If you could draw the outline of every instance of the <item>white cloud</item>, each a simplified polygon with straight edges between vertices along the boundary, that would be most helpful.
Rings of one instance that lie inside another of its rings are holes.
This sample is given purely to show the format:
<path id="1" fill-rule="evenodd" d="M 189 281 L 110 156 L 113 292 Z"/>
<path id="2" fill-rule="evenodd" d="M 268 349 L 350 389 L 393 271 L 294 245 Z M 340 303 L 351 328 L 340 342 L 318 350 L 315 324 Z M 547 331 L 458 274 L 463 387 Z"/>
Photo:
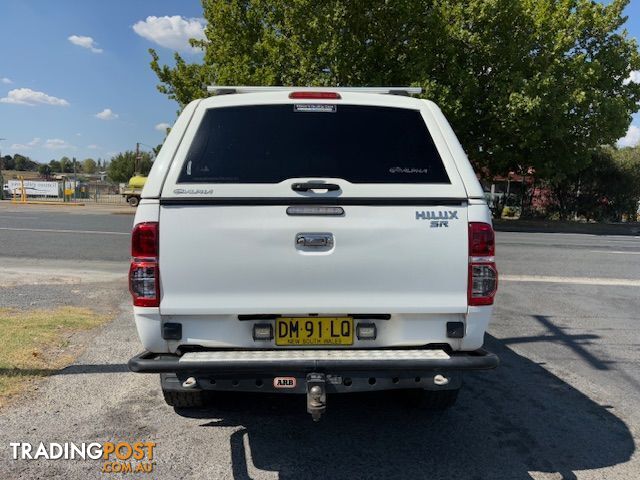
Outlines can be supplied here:
<path id="1" fill-rule="evenodd" d="M 119 115 L 115 113 L 109 108 L 105 108 L 104 110 L 94 115 L 97 118 L 103 120 L 112 120 L 116 119 L 120 116 Z"/>
<path id="2" fill-rule="evenodd" d="M 42 140 L 38 137 L 34 137 L 33 139 L 25 144 L 12 144 L 10 148 L 12 150 L 28 150 L 40 145 L 41 141 Z"/>
<path id="3" fill-rule="evenodd" d="M 37 91 L 27 88 L 20 88 L 9 91 L 6 97 L 0 98 L 0 102 L 4 103 L 28 105 L 32 106 L 40 104 L 59 106 L 68 106 L 69 102 L 63 99 L 48 95 L 43 92 Z"/>
<path id="4" fill-rule="evenodd" d="M 67 149 L 71 149 L 76 148 L 64 140 L 55 138 L 53 139 L 48 139 L 44 142 L 43 147 L 49 149 L 54 150 Z"/>
<path id="5" fill-rule="evenodd" d="M 67 39 L 73 44 L 90 50 L 94 53 L 102 53 L 104 49 L 97 48 L 97 44 L 92 37 L 86 36 L 71 35 Z"/>
<path id="6" fill-rule="evenodd" d="M 632 82 L 636 83 L 640 83 L 640 70 L 635 70 L 637 71 L 631 71 L 629 77 L 623 81 L 623 84 L 626 85 Z"/>
<path id="7" fill-rule="evenodd" d="M 621 148 L 624 147 L 633 147 L 640 144 L 640 127 L 631 124 L 626 134 L 626 135 L 617 141 L 617 146 Z"/>
<path id="8" fill-rule="evenodd" d="M 171 127 L 172 126 L 168 123 L 164 122 L 156 124 L 155 126 L 155 130 L 162 132 L 166 132 L 167 129 Z"/>
<path id="9" fill-rule="evenodd" d="M 204 32 L 205 20 L 201 18 L 186 18 L 176 15 L 174 16 L 165 16 L 161 17 L 149 16 L 143 21 L 139 21 L 132 27 L 135 33 L 144 38 L 161 46 L 175 50 L 196 52 L 199 50 L 191 47 L 188 40 L 192 38 L 201 40 L 205 38 Z"/>
<path id="10" fill-rule="evenodd" d="M 94 149 L 99 149 L 100 147 L 98 145 L 94 144 L 87 145 L 87 148 L 89 149 L 96 150 Z"/>
<path id="11" fill-rule="evenodd" d="M 7 84 L 11 84 L 13 83 L 12 80 L 7 77 L 4 77 L 0 78 L 0 83 Z"/>

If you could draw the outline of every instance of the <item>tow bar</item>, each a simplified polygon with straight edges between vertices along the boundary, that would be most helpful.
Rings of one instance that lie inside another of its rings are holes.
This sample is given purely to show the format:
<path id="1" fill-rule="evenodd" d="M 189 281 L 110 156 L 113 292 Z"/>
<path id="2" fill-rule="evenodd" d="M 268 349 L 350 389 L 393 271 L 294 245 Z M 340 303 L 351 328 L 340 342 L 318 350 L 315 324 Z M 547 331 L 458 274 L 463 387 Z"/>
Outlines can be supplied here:
<path id="1" fill-rule="evenodd" d="M 307 410 L 311 415 L 314 422 L 319 421 L 322 415 L 326 410 L 326 392 L 325 383 L 326 379 L 324 374 L 318 373 L 311 373 L 306 376 L 307 400 Z"/>

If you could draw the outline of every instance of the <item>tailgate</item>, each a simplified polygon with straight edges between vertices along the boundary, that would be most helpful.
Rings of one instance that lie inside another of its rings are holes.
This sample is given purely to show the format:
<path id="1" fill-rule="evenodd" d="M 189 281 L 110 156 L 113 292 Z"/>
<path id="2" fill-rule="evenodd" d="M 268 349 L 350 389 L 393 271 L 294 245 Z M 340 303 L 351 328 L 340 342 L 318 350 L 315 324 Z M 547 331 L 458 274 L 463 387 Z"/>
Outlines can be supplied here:
<path id="1" fill-rule="evenodd" d="M 161 314 L 276 313 L 465 313 L 467 306 L 468 239 L 466 207 L 462 205 L 430 207 L 426 206 L 344 206 L 344 216 L 299 216 L 287 214 L 287 207 L 278 205 L 262 206 L 162 205 L 160 219 L 160 265 L 162 292 Z M 299 234 L 331 235 L 333 247 L 300 246 L 296 243 Z"/>

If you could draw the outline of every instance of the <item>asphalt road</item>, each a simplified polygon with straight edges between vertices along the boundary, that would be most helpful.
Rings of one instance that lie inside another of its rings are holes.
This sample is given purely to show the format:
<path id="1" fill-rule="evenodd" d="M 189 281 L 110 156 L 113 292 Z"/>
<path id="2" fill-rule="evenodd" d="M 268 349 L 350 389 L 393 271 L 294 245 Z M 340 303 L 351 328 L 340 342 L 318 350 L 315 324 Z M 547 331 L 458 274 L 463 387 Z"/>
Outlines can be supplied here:
<path id="1" fill-rule="evenodd" d="M 98 331 L 84 355 L 74 365 L 41 383 L 39 389 L 0 413 L 0 478 L 100 478 L 99 461 L 11 461 L 9 441 L 156 441 L 155 478 L 319 478 L 540 479 L 640 479 L 640 457 L 636 448 L 640 431 L 640 238 L 565 234 L 498 233 L 498 260 L 502 278 L 493 323 L 487 337 L 487 347 L 500 355 L 503 364 L 495 371 L 469 375 L 456 407 L 441 415 L 409 409 L 396 394 L 366 394 L 330 397 L 328 415 L 318 424 L 311 423 L 301 398 L 228 394 L 210 408 L 195 413 L 175 412 L 164 404 L 156 376 L 128 374 L 125 363 L 139 348 L 123 283 L 121 292 L 122 312 L 115 321 Z M 26 252 L 37 252 L 41 267 L 72 259 L 79 268 L 90 258 L 92 268 L 124 264 L 127 258 L 128 238 L 111 233 L 127 233 L 132 218 L 113 215 L 44 215 L 26 222 L 0 210 L 0 227 L 61 230 L 98 231 L 106 233 L 22 232 L 19 246 L 8 240 L 19 231 L 0 229 L 0 263 L 22 260 Z M 0 300 L 4 301 L 17 287 L 0 288 Z"/>
<path id="2" fill-rule="evenodd" d="M 0 257 L 7 257 L 33 259 L 49 259 L 68 260 L 74 262 L 92 261 L 121 262 L 127 261 L 129 257 L 129 236 L 134 218 L 127 209 L 123 209 L 123 214 L 115 214 L 95 212 L 83 213 L 82 207 L 56 207 L 39 208 L 30 206 L 15 206 L 5 202 L 0 202 Z"/>

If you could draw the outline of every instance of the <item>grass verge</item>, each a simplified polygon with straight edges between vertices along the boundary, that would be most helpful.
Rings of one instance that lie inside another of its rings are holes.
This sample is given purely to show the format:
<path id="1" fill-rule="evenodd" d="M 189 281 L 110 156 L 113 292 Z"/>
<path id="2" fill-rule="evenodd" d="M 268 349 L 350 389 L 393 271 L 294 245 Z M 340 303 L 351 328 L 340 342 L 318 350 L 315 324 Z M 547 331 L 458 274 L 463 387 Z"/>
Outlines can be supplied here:
<path id="1" fill-rule="evenodd" d="M 74 359 L 73 351 L 70 347 L 70 339 L 73 333 L 93 328 L 104 322 L 109 317 L 95 313 L 90 309 L 74 307 L 61 307 L 50 310 L 28 310 L 0 309 L 0 406 L 6 403 L 9 398 L 19 392 L 35 379 L 49 375 L 70 364 Z"/>

